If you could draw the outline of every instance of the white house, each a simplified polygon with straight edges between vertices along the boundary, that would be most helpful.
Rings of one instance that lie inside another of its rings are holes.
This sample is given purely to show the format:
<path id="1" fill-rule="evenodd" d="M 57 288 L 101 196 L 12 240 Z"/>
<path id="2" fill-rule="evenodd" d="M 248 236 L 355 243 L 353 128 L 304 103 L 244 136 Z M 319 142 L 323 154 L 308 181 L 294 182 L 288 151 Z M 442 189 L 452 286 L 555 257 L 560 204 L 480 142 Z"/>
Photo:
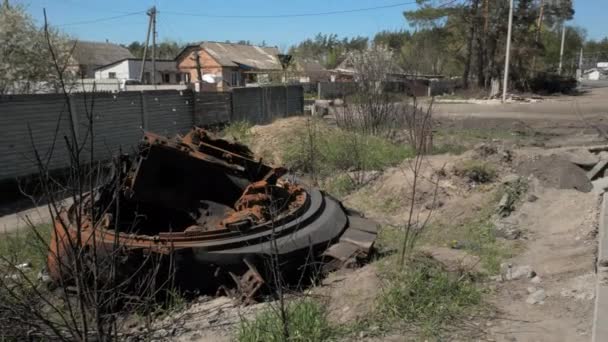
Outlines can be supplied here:
<path id="1" fill-rule="evenodd" d="M 95 79 L 108 79 L 131 80 L 139 80 L 141 71 L 142 60 L 134 58 L 125 58 L 109 64 L 99 67 L 95 69 Z M 179 84 L 185 81 L 183 75 L 178 71 L 176 62 L 173 60 L 156 60 L 156 84 Z M 151 60 L 146 60 L 143 78 L 143 84 L 152 84 L 152 79 L 153 66 Z"/>

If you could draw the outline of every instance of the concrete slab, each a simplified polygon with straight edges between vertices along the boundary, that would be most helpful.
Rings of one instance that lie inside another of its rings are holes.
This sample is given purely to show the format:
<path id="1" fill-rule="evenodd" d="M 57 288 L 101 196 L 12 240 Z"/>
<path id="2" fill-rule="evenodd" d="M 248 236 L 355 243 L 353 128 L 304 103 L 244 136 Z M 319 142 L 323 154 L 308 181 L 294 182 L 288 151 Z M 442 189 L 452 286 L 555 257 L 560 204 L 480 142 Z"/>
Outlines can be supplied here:
<path id="1" fill-rule="evenodd" d="M 30 221 L 35 225 L 46 223 L 50 223 L 52 219 L 48 209 L 47 205 L 43 205 L 37 207 L 6 215 L 0 217 L 0 233 L 8 233 L 20 230 L 28 227 Z M 69 198 L 62 201 L 60 205 L 67 208 L 73 202 L 71 198 Z"/>
<path id="2" fill-rule="evenodd" d="M 608 187 L 608 177 L 604 177 L 606 178 L 600 178 L 595 180 L 591 182 L 593 187 L 592 190 L 594 192 L 600 194 L 604 193 Z"/>
<path id="3" fill-rule="evenodd" d="M 377 234 L 379 229 L 379 224 L 374 221 L 365 218 L 353 216 L 348 216 L 349 222 L 349 227 L 355 229 L 374 234 Z"/>
<path id="4" fill-rule="evenodd" d="M 369 253 L 376 239 L 376 234 L 373 234 L 359 230 L 355 229 L 346 229 L 342 236 L 340 237 L 339 242 L 347 242 L 355 245 L 361 248 L 362 251 Z"/>

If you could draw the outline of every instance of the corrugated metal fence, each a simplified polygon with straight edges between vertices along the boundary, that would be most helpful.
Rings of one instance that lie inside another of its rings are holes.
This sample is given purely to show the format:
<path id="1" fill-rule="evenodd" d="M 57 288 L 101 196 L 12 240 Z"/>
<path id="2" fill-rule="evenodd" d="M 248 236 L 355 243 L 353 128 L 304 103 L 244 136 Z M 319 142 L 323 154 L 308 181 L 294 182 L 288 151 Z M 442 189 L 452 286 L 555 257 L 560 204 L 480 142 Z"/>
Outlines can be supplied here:
<path id="1" fill-rule="evenodd" d="M 131 152 L 141 138 L 144 130 L 170 136 L 188 131 L 193 125 L 202 126 L 237 120 L 245 120 L 255 123 L 266 123 L 274 118 L 303 113 L 303 88 L 296 86 L 262 88 L 239 88 L 230 93 L 194 93 L 190 91 L 164 91 L 73 94 L 68 99 L 59 94 L 25 95 L 0 96 L 0 181 L 29 175 L 37 173 L 34 150 L 38 151 L 41 159 L 49 162 L 49 169 L 60 169 L 69 165 L 69 154 L 64 137 L 71 137 L 70 120 L 74 120 L 76 137 L 84 147 L 83 158 L 91 154 L 89 127 L 93 123 L 95 160 L 103 160 L 120 151 Z"/>

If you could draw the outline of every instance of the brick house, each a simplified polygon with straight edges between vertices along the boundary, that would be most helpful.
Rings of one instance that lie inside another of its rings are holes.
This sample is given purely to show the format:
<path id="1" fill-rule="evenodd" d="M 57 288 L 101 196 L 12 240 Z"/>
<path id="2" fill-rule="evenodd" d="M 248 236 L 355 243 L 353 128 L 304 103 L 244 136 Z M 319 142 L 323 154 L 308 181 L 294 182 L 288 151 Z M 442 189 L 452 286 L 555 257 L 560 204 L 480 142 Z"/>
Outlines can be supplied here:
<path id="1" fill-rule="evenodd" d="M 176 58 L 177 68 L 185 77 L 185 83 L 199 84 L 199 76 L 208 75 L 215 79 L 215 83 L 200 82 L 201 91 L 221 91 L 236 87 L 244 86 L 252 84 L 269 82 L 276 75 L 280 75 L 282 69 L 281 64 L 277 56 L 279 52 L 276 47 L 265 47 L 241 44 L 212 42 L 203 42 L 199 44 L 187 46 Z"/>

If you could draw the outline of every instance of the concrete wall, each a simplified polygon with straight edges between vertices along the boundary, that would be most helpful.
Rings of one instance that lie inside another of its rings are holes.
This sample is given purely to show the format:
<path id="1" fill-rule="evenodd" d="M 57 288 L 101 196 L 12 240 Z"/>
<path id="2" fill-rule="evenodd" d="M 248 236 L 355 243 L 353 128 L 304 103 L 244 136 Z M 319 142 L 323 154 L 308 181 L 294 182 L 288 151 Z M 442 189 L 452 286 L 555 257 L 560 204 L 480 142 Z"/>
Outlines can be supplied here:
<path id="1" fill-rule="evenodd" d="M 84 148 L 82 157 L 88 159 L 92 150 L 96 160 L 106 160 L 120 152 L 133 153 L 145 130 L 168 136 L 185 133 L 194 125 L 203 126 L 243 119 L 252 123 L 266 123 L 275 118 L 301 113 L 303 109 L 303 96 L 302 87 L 297 86 L 260 88 L 239 88 L 231 93 L 194 93 L 189 90 L 180 91 L 168 90 L 111 93 L 107 92 L 73 94 L 67 99 L 61 94 L 19 95 L 0 96 L 0 173 L 0 182 L 38 173 L 34 150 L 38 150 L 39 158 L 47 163 L 50 170 L 61 169 L 69 166 L 69 154 L 64 137 L 71 138 L 70 122 L 74 122 L 76 138 Z M 94 142 L 90 144 L 91 120 Z"/>

